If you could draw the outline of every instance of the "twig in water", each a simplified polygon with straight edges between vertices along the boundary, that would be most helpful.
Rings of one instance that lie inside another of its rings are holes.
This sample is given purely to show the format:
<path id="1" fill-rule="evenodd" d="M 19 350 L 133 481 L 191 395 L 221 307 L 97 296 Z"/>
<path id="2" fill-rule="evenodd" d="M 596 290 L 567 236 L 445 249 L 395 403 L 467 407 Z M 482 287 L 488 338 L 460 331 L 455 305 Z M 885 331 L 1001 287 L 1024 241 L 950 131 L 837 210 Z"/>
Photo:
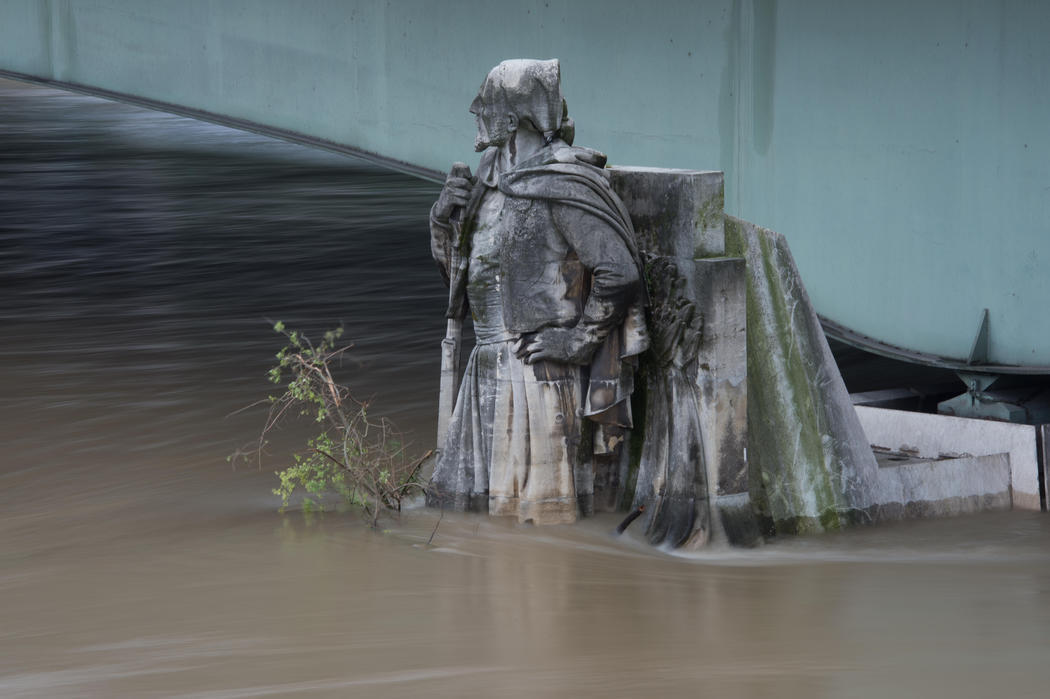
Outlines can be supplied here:
<path id="1" fill-rule="evenodd" d="M 443 518 L 444 511 L 443 506 L 440 511 L 439 518 L 436 523 L 434 528 L 427 542 L 428 547 L 431 544 L 438 528 Z"/>
<path id="2" fill-rule="evenodd" d="M 617 535 L 623 534 L 626 529 L 644 512 L 646 506 L 642 505 L 632 512 L 620 523 L 616 529 Z"/>

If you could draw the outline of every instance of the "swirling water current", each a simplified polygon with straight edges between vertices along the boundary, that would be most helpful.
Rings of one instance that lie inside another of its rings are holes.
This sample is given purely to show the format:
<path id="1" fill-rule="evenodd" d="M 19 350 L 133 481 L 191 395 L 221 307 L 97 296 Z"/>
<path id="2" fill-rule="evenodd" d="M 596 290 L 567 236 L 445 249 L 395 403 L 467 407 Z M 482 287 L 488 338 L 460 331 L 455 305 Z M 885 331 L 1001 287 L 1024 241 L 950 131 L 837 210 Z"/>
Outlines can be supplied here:
<path id="1" fill-rule="evenodd" d="M 271 392 L 264 375 L 281 343 L 269 327 L 274 320 L 315 333 L 341 324 L 354 345 L 342 370 L 358 397 L 374 397 L 373 410 L 394 418 L 420 452 L 432 444 L 445 291 L 429 258 L 425 218 L 437 187 L 351 159 L 226 128 L 34 85 L 0 82 L 0 697 L 563 697 L 1043 697 L 1050 689 L 1050 515 L 1017 512 L 904 524 L 822 537 L 773 542 L 757 550 L 674 556 L 610 534 L 617 518 L 600 517 L 572 527 L 532 529 L 497 520 L 414 509 L 374 532 L 353 515 L 278 514 L 272 470 L 282 465 L 280 449 L 260 468 L 231 468 L 224 457 L 255 435 L 263 417 L 257 410 L 236 411 Z"/>

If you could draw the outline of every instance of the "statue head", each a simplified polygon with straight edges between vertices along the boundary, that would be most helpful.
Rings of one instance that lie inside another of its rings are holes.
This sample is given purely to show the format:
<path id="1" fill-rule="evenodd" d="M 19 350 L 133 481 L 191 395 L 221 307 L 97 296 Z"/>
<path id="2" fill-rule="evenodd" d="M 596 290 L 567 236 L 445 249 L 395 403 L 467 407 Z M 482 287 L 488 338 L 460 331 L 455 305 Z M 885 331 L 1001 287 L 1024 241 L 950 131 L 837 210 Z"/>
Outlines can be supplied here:
<path id="1" fill-rule="evenodd" d="M 489 72 L 470 107 L 470 112 L 475 115 L 478 131 L 474 149 L 481 151 L 491 146 L 502 146 L 518 128 L 529 128 L 543 135 L 548 144 L 556 135 L 571 143 L 571 121 L 567 115 L 567 105 L 561 93 L 559 60 L 554 60 L 513 59 L 501 62 Z"/>

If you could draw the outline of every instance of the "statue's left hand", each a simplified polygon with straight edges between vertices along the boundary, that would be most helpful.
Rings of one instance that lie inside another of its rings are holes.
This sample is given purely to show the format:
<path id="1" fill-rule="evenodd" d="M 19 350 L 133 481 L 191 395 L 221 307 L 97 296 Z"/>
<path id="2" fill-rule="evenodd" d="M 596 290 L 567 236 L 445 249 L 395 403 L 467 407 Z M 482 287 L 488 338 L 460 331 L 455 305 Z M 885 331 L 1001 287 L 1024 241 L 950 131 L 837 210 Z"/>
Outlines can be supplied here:
<path id="1" fill-rule="evenodd" d="M 583 365 L 589 363 L 597 346 L 588 339 L 585 332 L 576 328 L 544 328 L 535 333 L 528 333 L 522 336 L 513 348 L 516 356 L 527 364 L 531 364 L 545 360 L 563 363 Z"/>

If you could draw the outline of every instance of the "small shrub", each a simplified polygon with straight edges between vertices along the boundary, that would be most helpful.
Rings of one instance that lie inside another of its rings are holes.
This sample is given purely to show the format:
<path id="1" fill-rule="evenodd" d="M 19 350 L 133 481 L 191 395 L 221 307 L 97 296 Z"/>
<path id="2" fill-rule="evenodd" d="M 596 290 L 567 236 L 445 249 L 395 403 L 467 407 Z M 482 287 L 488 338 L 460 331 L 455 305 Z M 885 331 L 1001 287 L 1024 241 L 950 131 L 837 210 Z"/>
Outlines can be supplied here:
<path id="1" fill-rule="evenodd" d="M 307 441 L 306 448 L 293 456 L 293 464 L 275 473 L 281 482 L 272 492 L 282 498 L 282 512 L 287 507 L 293 494 L 300 490 L 304 492 L 302 503 L 305 511 L 321 508 L 320 499 L 330 493 L 338 494 L 347 505 L 362 509 L 374 527 L 382 511 L 400 511 L 404 499 L 412 492 L 425 489 L 419 478 L 420 467 L 430 452 L 415 460 L 409 459 L 405 446 L 389 419 L 369 415 L 367 403 L 353 399 L 348 388 L 334 381 L 332 367 L 352 345 L 338 346 L 343 328 L 326 332 L 319 344 L 314 345 L 305 334 L 288 329 L 278 321 L 272 328 L 286 338 L 286 345 L 275 355 L 279 363 L 268 371 L 268 380 L 284 389 L 283 394 L 268 397 L 269 411 L 257 444 L 249 451 L 241 450 L 230 458 L 247 457 L 261 459 L 269 433 L 288 419 L 305 418 L 320 424 L 320 432 Z"/>

